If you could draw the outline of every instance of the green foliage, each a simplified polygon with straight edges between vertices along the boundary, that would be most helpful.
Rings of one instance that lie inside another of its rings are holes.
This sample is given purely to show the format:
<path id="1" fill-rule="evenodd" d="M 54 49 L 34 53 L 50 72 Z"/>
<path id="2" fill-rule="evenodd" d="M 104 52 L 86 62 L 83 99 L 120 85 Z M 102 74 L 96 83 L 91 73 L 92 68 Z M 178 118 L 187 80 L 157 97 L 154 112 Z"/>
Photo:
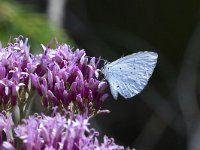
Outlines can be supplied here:
<path id="1" fill-rule="evenodd" d="M 6 0 L 0 0 L 0 41 L 5 45 L 8 41 L 10 37 L 15 37 L 19 35 L 23 35 L 27 37 L 29 37 L 29 42 L 31 46 L 31 50 L 35 49 L 33 53 L 36 53 L 42 50 L 38 45 L 42 42 L 44 44 L 48 44 L 50 40 L 54 37 L 56 37 L 59 41 L 67 43 L 74 45 L 73 41 L 67 36 L 66 31 L 55 26 L 50 23 L 45 15 L 46 14 L 37 13 L 33 11 L 32 10 L 30 6 L 20 4 L 14 1 L 10 0 L 4 1 Z"/>

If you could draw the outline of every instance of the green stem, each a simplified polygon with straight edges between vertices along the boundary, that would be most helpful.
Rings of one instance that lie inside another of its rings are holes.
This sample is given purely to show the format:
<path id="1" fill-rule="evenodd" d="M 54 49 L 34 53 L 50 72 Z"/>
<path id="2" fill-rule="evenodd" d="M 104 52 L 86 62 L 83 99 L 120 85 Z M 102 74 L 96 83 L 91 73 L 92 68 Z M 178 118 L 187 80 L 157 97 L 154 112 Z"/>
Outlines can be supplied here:
<path id="1" fill-rule="evenodd" d="M 25 108 L 24 111 L 24 116 L 22 117 L 27 117 L 30 113 L 33 102 L 34 97 L 35 93 L 35 91 L 31 91 L 33 92 L 30 92 L 30 94 L 26 102 Z"/>

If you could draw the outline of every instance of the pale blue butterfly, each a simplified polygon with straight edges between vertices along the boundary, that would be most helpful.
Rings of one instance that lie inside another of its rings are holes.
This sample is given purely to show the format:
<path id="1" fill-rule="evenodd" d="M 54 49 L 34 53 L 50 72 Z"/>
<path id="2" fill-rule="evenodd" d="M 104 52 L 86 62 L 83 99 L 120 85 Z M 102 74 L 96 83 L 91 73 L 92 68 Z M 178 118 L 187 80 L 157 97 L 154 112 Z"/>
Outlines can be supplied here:
<path id="1" fill-rule="evenodd" d="M 147 84 L 149 79 L 151 76 L 157 62 L 158 54 L 154 52 L 149 52 L 145 51 L 143 52 L 139 52 L 123 57 L 105 65 L 102 70 L 102 72 L 104 75 L 106 80 L 109 82 L 110 88 L 111 93 L 116 100 L 118 97 L 118 93 L 124 97 L 125 98 L 130 98 L 136 95 L 142 91 Z"/>

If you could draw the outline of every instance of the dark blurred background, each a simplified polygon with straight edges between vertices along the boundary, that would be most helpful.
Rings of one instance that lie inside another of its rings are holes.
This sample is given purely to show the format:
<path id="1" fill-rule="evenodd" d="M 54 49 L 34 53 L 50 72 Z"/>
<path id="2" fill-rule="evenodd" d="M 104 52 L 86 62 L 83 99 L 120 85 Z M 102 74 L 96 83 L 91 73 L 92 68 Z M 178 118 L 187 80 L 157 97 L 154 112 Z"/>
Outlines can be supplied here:
<path id="1" fill-rule="evenodd" d="M 125 55 L 140 51 L 155 51 L 159 54 L 158 63 L 147 87 L 138 95 L 128 100 L 121 98 L 115 101 L 112 96 L 104 103 L 104 107 L 112 111 L 107 115 L 101 115 L 92 120 L 92 126 L 99 130 L 101 135 L 105 134 L 110 137 L 114 137 L 117 144 L 133 147 L 139 150 L 200 150 L 200 109 L 199 111 L 200 98 L 200 0 L 194 0 L 189 1 L 183 0 L 170 0 L 166 1 L 152 0 L 68 0 L 0 0 L 0 38 L 5 44 L 10 37 L 21 34 L 29 37 L 32 48 L 40 50 L 39 43 L 47 44 L 53 36 L 57 37 L 59 41 L 68 43 L 73 46 L 85 49 L 89 56 L 101 57 L 109 61 L 112 61 Z"/>

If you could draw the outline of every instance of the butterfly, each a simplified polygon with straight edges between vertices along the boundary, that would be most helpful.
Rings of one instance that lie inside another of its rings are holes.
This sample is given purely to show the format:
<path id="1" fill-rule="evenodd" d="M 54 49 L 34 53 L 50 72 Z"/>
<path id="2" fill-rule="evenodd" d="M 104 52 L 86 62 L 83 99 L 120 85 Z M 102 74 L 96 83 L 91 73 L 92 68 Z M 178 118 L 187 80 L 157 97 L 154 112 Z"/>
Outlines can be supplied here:
<path id="1" fill-rule="evenodd" d="M 155 67 L 157 62 L 158 54 L 154 52 L 149 52 L 145 51 L 143 52 L 139 52 L 123 57 L 105 65 L 102 70 L 102 74 L 103 73 L 105 78 L 108 82 L 110 86 L 110 90 L 112 95 L 113 95 L 114 99 L 118 99 L 118 93 L 124 97 L 125 99 L 130 98 L 136 95 L 142 91 L 147 84 L 149 79 L 151 76 Z"/>

